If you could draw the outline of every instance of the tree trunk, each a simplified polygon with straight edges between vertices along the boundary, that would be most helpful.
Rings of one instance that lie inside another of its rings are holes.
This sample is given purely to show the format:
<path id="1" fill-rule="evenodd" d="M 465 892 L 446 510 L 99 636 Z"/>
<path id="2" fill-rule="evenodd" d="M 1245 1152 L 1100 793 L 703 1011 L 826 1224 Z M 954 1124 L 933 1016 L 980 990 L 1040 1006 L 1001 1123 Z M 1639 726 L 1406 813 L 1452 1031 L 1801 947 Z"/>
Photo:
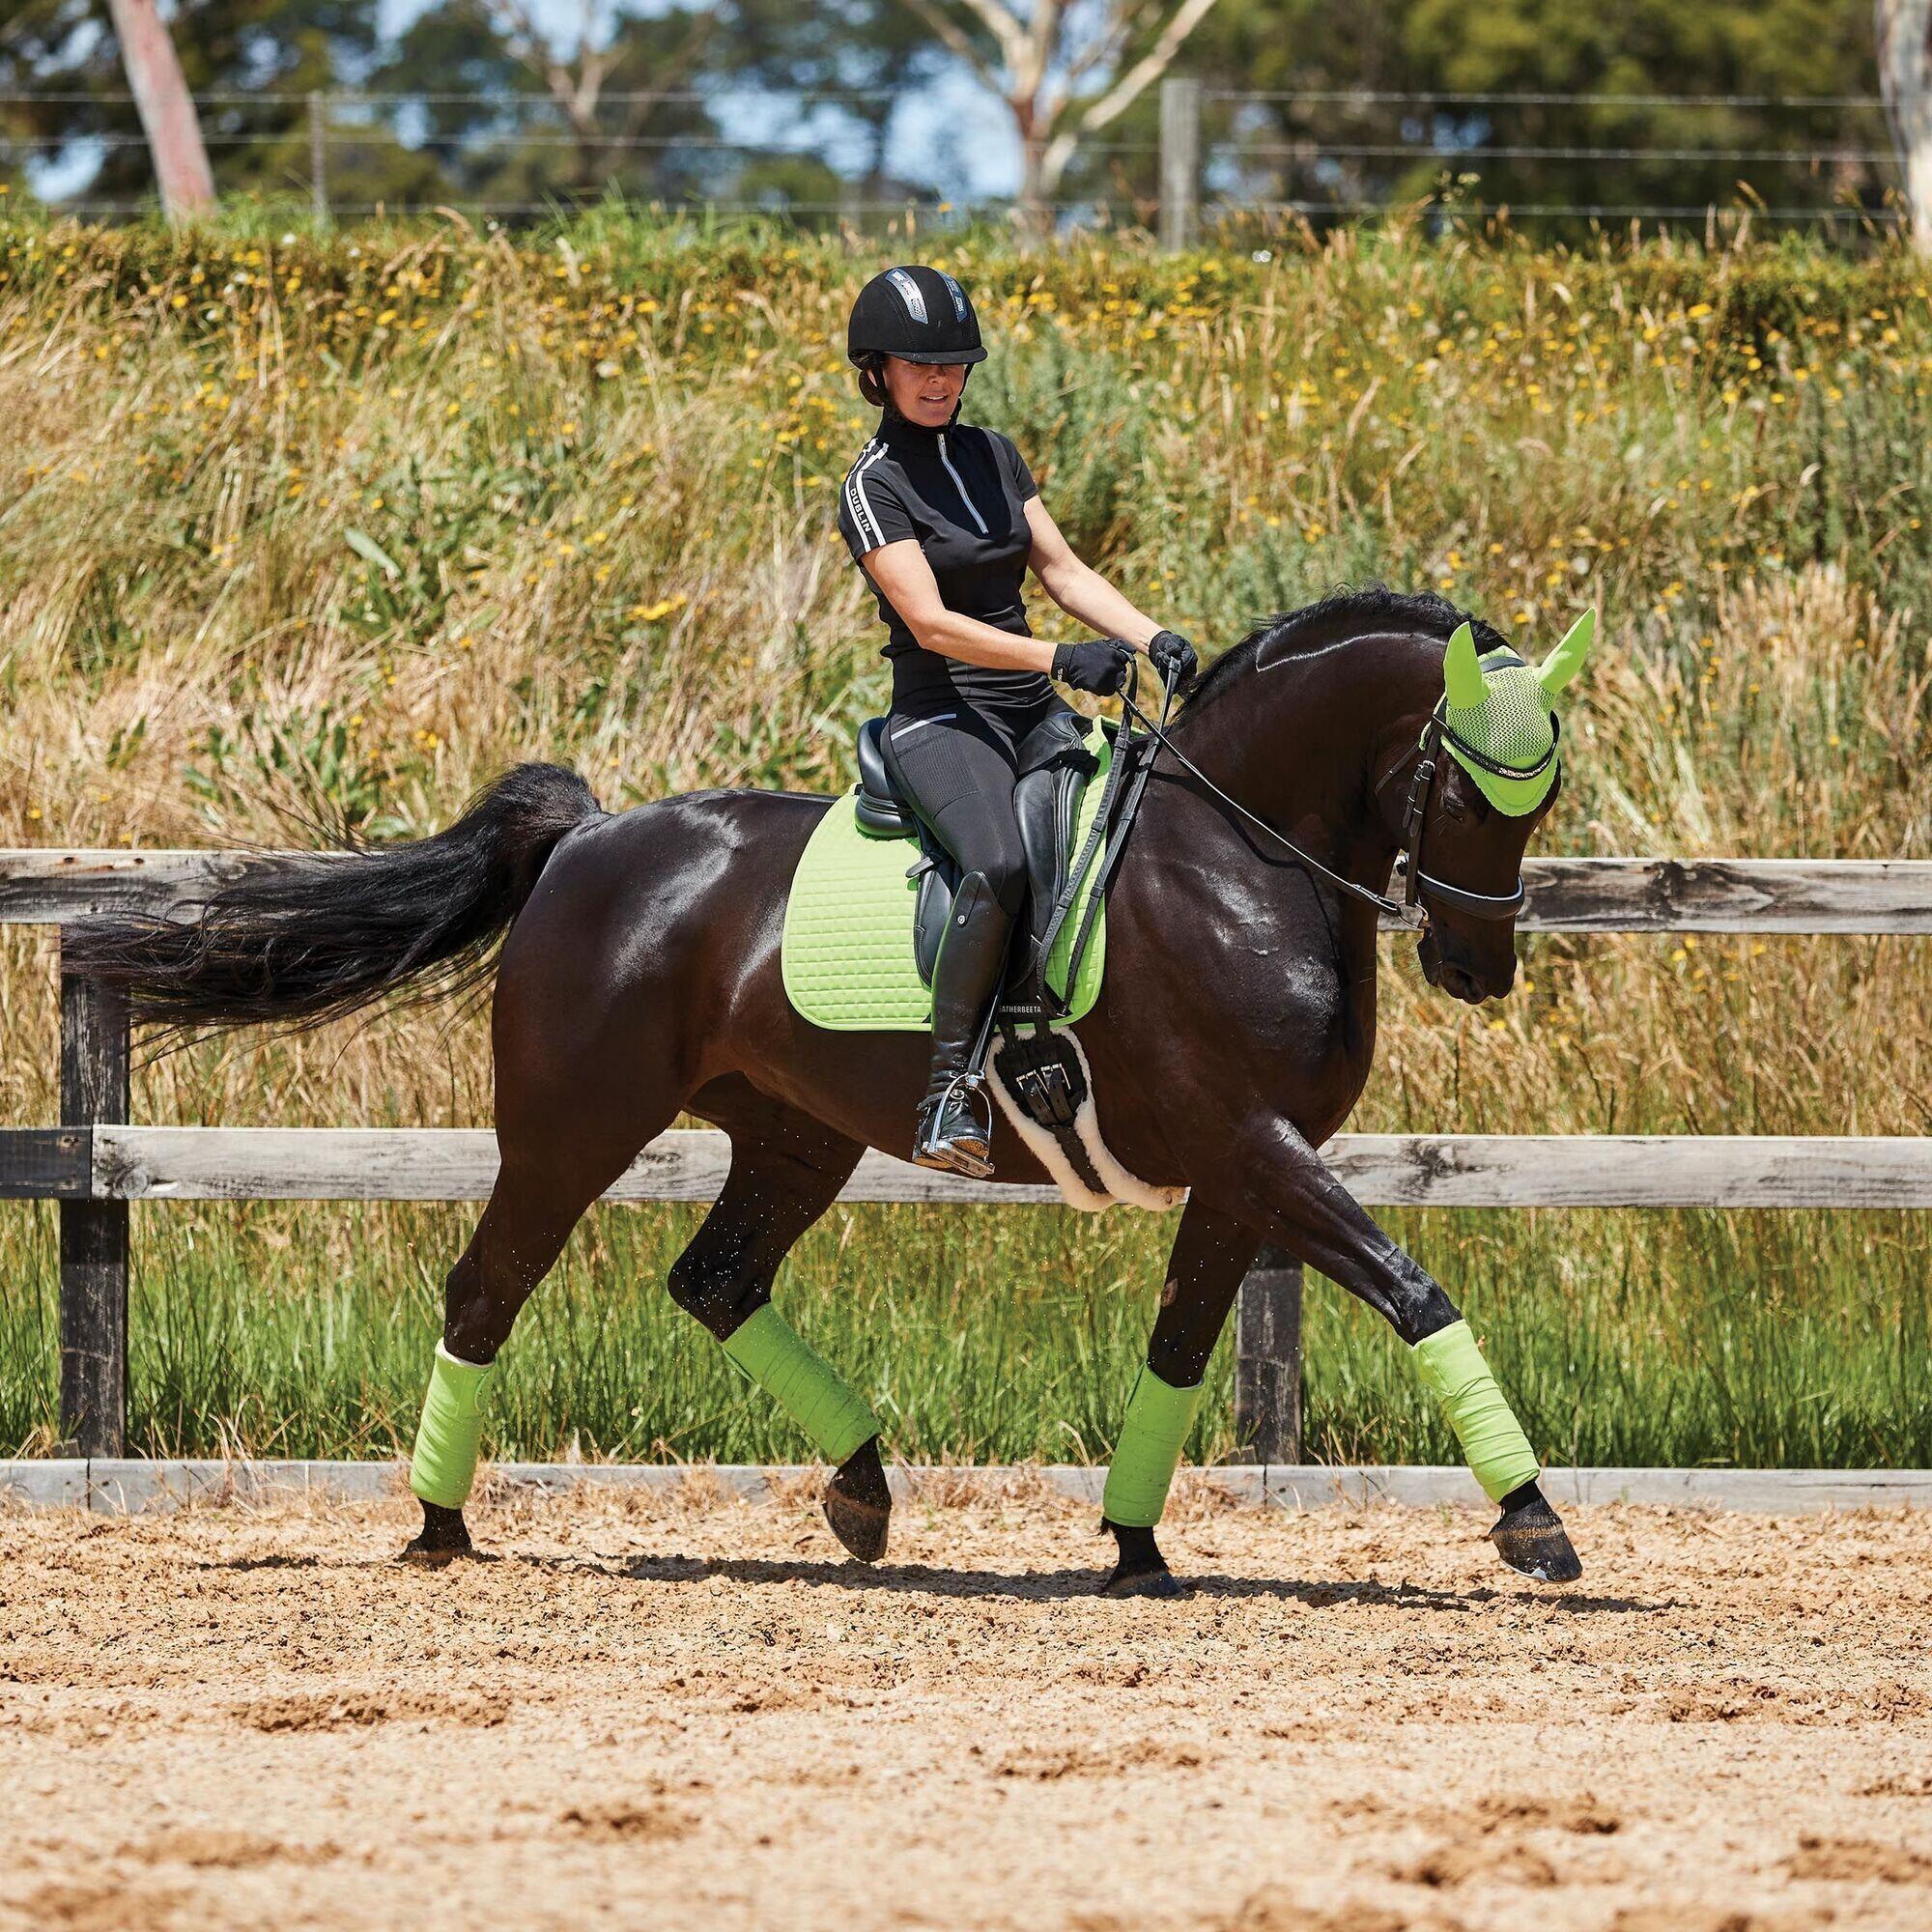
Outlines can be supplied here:
<path id="1" fill-rule="evenodd" d="M 1048 142 L 1033 125 L 1030 108 L 1014 110 L 1020 128 L 1022 155 L 1022 173 L 1016 210 L 1019 234 L 1031 241 L 1042 239 L 1051 233 L 1052 218 L 1048 204 L 1051 188 L 1046 179 L 1045 164 Z"/>
<path id="2" fill-rule="evenodd" d="M 576 145 L 573 191 L 582 199 L 594 198 L 604 184 L 605 169 L 601 157 L 601 141 L 596 128 L 580 126 L 574 129 Z"/>
<path id="3" fill-rule="evenodd" d="M 1916 134 L 1906 155 L 1902 157 L 1913 248 L 1918 253 L 1932 255 L 1932 127 L 1921 113 Z"/>
<path id="4" fill-rule="evenodd" d="M 1928 29 L 1932 29 L 1932 0 L 1875 0 L 1875 37 L 1882 86 L 1905 188 L 1913 247 L 1921 254 L 1932 254 L 1932 61 L 1928 61 Z"/>
<path id="5" fill-rule="evenodd" d="M 108 0 L 110 14 L 151 154 L 163 209 L 170 221 L 178 221 L 214 207 L 215 191 L 195 110 L 165 24 L 159 17 L 156 0 Z"/>

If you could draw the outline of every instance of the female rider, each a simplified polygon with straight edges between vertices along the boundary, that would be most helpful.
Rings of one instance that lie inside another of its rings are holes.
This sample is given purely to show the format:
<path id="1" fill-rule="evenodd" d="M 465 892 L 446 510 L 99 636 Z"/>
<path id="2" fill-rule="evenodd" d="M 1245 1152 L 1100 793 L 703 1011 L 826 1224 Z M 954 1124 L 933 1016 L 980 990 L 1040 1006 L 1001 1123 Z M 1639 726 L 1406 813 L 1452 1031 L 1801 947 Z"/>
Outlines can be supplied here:
<path id="1" fill-rule="evenodd" d="M 953 276 L 928 267 L 895 267 L 862 289 L 848 319 L 848 352 L 866 400 L 883 410 L 878 429 L 846 475 L 838 509 L 838 528 L 876 595 L 894 678 L 884 751 L 895 777 L 963 875 L 933 974 L 933 1049 L 928 1089 L 918 1112 L 914 1160 L 980 1178 L 990 1173 L 990 1115 L 979 1108 L 971 1056 L 985 1007 L 995 994 L 1028 877 L 1012 795 L 1016 779 L 1084 734 L 1086 722 L 1050 688 L 1048 677 L 1102 696 L 1124 687 L 1133 649 L 1145 650 L 1157 670 L 1185 682 L 1197 666 L 1188 640 L 1159 626 L 1073 554 L 1040 500 L 1026 463 L 1007 436 L 957 420 L 968 368 L 986 357 L 973 305 Z M 1022 589 L 1029 565 L 1057 605 L 1103 638 L 1056 645 L 1032 639 Z"/>

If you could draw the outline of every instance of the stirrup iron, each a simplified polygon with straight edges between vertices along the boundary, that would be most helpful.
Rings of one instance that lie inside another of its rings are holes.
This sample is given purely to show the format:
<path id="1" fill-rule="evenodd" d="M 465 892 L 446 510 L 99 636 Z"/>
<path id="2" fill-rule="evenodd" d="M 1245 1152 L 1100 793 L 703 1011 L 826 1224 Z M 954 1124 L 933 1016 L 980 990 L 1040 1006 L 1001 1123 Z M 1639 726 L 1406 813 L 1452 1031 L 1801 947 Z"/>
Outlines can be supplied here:
<path id="1" fill-rule="evenodd" d="M 954 1074 L 936 1095 L 928 1094 L 919 1110 L 914 1155 L 915 1164 L 977 1179 L 989 1178 L 994 1171 L 991 1158 L 992 1110 L 983 1074 L 976 1070 Z M 939 1133 L 940 1123 L 955 1105 L 967 1117 L 949 1133 Z"/>

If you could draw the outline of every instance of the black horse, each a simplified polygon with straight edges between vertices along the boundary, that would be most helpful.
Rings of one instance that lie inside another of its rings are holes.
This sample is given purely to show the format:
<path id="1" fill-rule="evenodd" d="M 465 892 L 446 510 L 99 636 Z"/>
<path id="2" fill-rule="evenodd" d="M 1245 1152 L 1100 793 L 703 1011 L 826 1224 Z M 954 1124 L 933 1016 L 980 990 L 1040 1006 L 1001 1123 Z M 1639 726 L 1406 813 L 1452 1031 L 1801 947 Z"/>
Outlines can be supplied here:
<path id="1" fill-rule="evenodd" d="M 785 1253 L 830 1207 L 867 1146 L 904 1155 L 928 1047 L 921 1035 L 826 1033 L 794 1012 L 781 981 L 780 942 L 788 884 L 825 799 L 725 788 L 680 795 L 608 816 L 574 773 L 531 763 L 500 779 L 447 831 L 425 840 L 353 854 L 262 860 L 182 919 L 97 921 L 71 933 L 71 964 L 128 993 L 135 1019 L 180 1029 L 326 1020 L 400 991 L 440 998 L 496 971 L 493 1028 L 500 1174 L 470 1241 L 447 1277 L 444 1347 L 469 1363 L 492 1362 L 582 1215 L 682 1109 L 717 1124 L 732 1142 L 728 1181 L 668 1280 L 673 1297 L 722 1338 L 762 1305 Z M 1446 1293 L 1354 1203 L 1315 1151 L 1346 1122 L 1366 1083 L 1377 1037 L 1377 908 L 1321 871 L 1379 892 L 1406 837 L 1428 851 L 1419 961 L 1431 983 L 1469 1004 L 1508 994 L 1516 973 L 1513 911 L 1525 844 L 1549 804 L 1520 816 L 1496 810 L 1450 757 L 1415 803 L 1414 776 L 1445 690 L 1445 642 L 1464 616 L 1438 598 L 1374 590 L 1339 595 L 1258 629 L 1210 668 L 1172 729 L 1110 893 L 1107 975 L 1099 1003 L 1080 1027 L 1106 1148 L 1149 1185 L 1187 1189 L 1147 1361 L 1171 1385 L 1198 1383 L 1242 1278 L 1263 1242 L 1282 1246 L 1377 1309 L 1411 1346 L 1458 1320 Z M 1492 1537 L 1512 1566 L 1548 1578 L 1575 1576 L 1579 1566 L 1533 1483 L 1508 1496 Z M 827 1495 L 835 1529 L 890 1507 L 875 1442 L 835 1472 Z M 1169 1584 L 1151 1528 L 1122 1529 L 1116 1584 Z M 424 1552 L 468 1548 L 461 1511 L 425 1502 Z M 1038 1184 L 1043 1169 L 1012 1133 L 1000 1136 L 997 1180 Z M 1256 818 L 1321 863 L 1301 864 Z"/>

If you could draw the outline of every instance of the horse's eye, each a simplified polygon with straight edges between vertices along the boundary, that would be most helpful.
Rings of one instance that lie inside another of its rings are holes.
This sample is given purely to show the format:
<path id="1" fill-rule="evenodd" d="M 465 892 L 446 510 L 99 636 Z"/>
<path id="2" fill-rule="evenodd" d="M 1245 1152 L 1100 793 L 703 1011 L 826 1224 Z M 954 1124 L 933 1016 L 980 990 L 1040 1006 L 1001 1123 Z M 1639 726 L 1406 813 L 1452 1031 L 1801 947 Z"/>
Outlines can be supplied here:
<path id="1" fill-rule="evenodd" d="M 1446 816 L 1460 820 L 1467 816 L 1467 808 L 1462 797 L 1454 789 L 1444 793 L 1442 800 L 1442 807 Z"/>

